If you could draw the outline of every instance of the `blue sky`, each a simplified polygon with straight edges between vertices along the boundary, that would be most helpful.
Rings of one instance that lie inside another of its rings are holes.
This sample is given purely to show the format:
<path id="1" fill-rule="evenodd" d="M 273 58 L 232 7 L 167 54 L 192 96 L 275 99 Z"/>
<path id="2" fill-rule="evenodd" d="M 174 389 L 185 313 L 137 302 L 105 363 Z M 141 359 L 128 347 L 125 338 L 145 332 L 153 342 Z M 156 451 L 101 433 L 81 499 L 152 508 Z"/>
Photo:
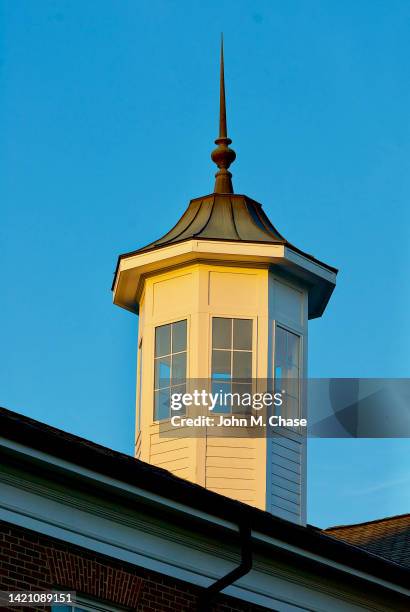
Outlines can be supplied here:
<path id="1" fill-rule="evenodd" d="M 171 227 L 192 197 L 212 192 L 214 168 L 209 156 L 217 130 L 218 47 L 220 32 L 224 30 L 229 130 L 238 159 L 232 167 L 235 190 L 259 200 L 275 225 L 293 244 L 340 269 L 338 286 L 323 318 L 310 323 L 309 371 L 311 376 L 410 377 L 409 337 L 410 115 L 409 39 L 410 4 L 404 1 L 321 2 L 295 1 L 84 1 L 0 1 L 0 164 L 2 297 L 0 304 L 0 405 L 132 454 L 134 418 L 137 318 L 112 305 L 110 288 L 117 255 L 148 243 Z M 352 440 L 323 440 L 310 443 L 309 476 L 309 522 L 320 525 L 365 520 L 410 510 L 410 441 Z"/>

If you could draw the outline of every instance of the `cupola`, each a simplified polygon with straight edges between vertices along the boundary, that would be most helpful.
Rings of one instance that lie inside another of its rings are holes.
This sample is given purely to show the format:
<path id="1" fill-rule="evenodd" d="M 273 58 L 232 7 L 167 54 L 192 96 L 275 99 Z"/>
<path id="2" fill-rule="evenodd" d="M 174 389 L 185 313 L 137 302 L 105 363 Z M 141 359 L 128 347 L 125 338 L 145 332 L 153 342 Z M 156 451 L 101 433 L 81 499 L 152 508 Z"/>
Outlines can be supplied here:
<path id="1" fill-rule="evenodd" d="M 176 433 L 171 426 L 171 393 L 185 389 L 188 380 L 205 379 L 232 389 L 237 380 L 275 380 L 279 378 L 295 380 L 287 407 L 293 415 L 306 416 L 307 408 L 302 380 L 307 377 L 308 353 L 308 320 L 322 316 L 335 285 L 337 270 L 292 245 L 273 225 L 260 204 L 248 196 L 234 193 L 230 168 L 236 157 L 227 131 L 223 46 L 221 42 L 219 132 L 211 157 L 217 168 L 213 193 L 193 199 L 174 227 L 162 237 L 134 251 L 119 256 L 113 286 L 113 303 L 139 315 L 138 358 L 135 453 L 137 457 L 217 492 L 258 507 L 289 520 L 303 524 L 306 520 L 306 440 L 300 433 L 293 431 L 244 439 L 232 436 L 193 435 L 183 428 Z"/>

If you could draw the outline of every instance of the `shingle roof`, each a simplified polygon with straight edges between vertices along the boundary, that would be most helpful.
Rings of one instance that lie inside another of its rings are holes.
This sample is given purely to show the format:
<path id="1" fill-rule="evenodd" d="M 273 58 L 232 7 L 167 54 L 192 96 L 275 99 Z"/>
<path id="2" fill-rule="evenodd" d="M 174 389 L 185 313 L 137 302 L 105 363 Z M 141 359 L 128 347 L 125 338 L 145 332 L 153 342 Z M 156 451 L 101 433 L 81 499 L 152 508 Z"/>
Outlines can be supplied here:
<path id="1" fill-rule="evenodd" d="M 410 569 L 410 514 L 403 514 L 362 523 L 350 525 L 335 526 L 324 530 L 327 534 L 373 553 Z"/>

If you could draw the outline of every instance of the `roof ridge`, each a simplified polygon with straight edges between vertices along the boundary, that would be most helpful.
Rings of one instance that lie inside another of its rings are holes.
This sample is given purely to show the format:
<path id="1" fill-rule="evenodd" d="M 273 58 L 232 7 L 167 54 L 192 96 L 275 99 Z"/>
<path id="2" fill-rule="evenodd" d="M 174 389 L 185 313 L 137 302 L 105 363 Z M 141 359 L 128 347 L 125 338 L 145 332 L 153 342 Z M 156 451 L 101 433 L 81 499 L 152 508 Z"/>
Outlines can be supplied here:
<path id="1" fill-rule="evenodd" d="M 336 526 L 328 527 L 321 531 L 328 532 L 334 531 L 336 530 L 349 528 L 358 527 L 371 524 L 386 522 L 397 519 L 406 517 L 410 517 L 410 513 L 402 513 L 404 514 L 393 515 L 388 517 L 384 517 L 377 519 L 357 523 L 337 525 Z"/>

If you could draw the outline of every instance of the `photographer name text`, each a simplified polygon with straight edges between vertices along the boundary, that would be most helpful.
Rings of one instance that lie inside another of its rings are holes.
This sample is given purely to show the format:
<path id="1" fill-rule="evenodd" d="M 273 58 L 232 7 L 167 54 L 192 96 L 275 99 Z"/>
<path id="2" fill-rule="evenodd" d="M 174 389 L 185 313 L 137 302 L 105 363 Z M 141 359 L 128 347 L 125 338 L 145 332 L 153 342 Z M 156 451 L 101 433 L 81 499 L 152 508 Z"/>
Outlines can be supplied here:
<path id="1" fill-rule="evenodd" d="M 174 427 L 256 427 L 287 427 L 307 427 L 307 419 L 301 418 L 288 418 L 277 415 L 272 415 L 265 420 L 262 415 L 253 415 L 241 417 L 233 415 L 221 415 L 217 417 L 200 415 L 195 417 L 185 417 L 178 415 L 171 416 L 171 425 Z"/>

